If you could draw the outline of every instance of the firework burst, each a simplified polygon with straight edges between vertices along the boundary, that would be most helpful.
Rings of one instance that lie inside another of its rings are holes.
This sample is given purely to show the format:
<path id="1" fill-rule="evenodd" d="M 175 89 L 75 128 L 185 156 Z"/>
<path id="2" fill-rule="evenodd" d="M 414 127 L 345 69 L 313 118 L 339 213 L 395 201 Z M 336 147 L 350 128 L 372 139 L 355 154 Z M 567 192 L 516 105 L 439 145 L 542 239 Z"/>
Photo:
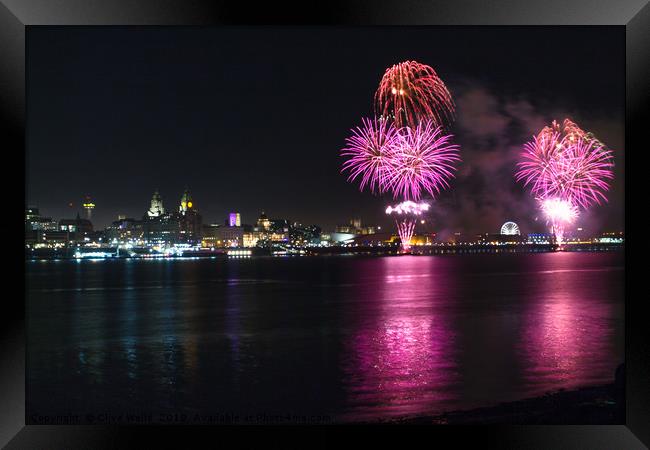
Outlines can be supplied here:
<path id="1" fill-rule="evenodd" d="M 545 127 L 533 140 L 525 145 L 515 178 L 529 188 L 540 204 L 540 208 L 550 224 L 558 244 L 562 243 L 565 226 L 573 222 L 578 216 L 580 208 L 587 208 L 607 200 L 605 193 L 609 188 L 609 182 L 613 177 L 613 162 L 612 153 L 590 133 L 585 132 L 569 119 L 565 119 L 561 126 L 554 120 L 550 127 Z"/>
<path id="2" fill-rule="evenodd" d="M 407 61 L 394 65 L 387 69 L 375 94 L 375 110 L 376 114 L 386 118 L 392 118 L 398 128 L 407 126 L 414 127 L 423 119 L 430 119 L 438 126 L 446 126 L 454 120 L 455 107 L 451 96 L 445 84 L 439 77 L 432 67 L 413 61 Z"/>
<path id="3" fill-rule="evenodd" d="M 607 200 L 605 193 L 609 188 L 609 180 L 613 178 L 613 164 L 611 151 L 607 149 L 598 141 L 594 139 L 582 138 L 571 140 L 567 137 L 561 139 L 558 132 L 546 135 L 538 136 L 524 147 L 523 160 L 519 164 L 519 170 L 516 175 L 517 181 L 523 181 L 525 185 L 530 186 L 531 192 L 538 198 L 560 198 L 584 208 Z"/>

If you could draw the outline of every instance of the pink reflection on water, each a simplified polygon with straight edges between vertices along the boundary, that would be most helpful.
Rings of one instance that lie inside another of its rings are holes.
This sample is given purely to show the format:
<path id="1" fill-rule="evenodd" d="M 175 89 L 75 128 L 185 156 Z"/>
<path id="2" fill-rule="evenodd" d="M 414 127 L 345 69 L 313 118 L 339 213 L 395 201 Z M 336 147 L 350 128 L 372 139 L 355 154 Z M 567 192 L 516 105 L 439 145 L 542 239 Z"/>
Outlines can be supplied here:
<path id="1" fill-rule="evenodd" d="M 613 306 L 606 300 L 609 294 L 602 271 L 594 271 L 587 277 L 583 274 L 578 283 L 576 274 L 581 268 L 557 271 L 539 272 L 539 291 L 545 292 L 525 313 L 520 349 L 523 357 L 523 387 L 530 396 L 533 392 L 539 394 L 563 388 L 567 389 L 613 382 L 616 367 L 623 361 L 616 358 L 617 350 L 614 343 L 616 313 L 612 310 Z M 559 253 L 555 258 L 563 258 Z"/>
<path id="2" fill-rule="evenodd" d="M 373 274 L 365 273 L 360 274 L 361 283 L 358 294 L 370 302 L 379 304 L 367 305 L 366 311 L 360 311 L 361 322 L 347 344 L 349 348 L 349 359 L 344 365 L 348 381 L 350 413 L 341 419 L 358 420 L 372 420 L 380 418 L 420 415 L 425 411 L 437 411 L 453 399 L 455 390 L 449 387 L 457 381 L 456 366 L 452 351 L 455 337 L 450 327 L 449 319 L 445 317 L 445 307 L 450 300 L 445 293 L 445 285 L 440 274 L 436 273 L 436 258 L 409 256 L 384 258 L 381 272 Z"/>

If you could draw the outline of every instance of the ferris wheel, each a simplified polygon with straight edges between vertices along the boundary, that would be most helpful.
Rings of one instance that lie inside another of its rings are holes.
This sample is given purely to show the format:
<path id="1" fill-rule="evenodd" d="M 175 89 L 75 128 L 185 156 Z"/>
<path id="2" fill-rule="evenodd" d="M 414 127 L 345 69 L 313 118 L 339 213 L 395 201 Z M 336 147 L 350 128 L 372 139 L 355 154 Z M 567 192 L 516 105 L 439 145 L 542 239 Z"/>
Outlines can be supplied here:
<path id="1" fill-rule="evenodd" d="M 520 235 L 520 230 L 517 224 L 513 222 L 509 221 L 502 225 L 500 232 L 500 234 L 505 235 Z"/>

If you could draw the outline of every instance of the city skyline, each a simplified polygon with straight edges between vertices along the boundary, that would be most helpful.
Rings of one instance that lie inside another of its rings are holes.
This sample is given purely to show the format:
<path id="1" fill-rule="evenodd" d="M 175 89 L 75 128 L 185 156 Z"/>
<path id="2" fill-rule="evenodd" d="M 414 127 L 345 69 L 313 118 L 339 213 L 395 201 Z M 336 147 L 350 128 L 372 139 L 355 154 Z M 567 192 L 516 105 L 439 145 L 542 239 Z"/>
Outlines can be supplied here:
<path id="1" fill-rule="evenodd" d="M 117 213 L 107 224 L 100 224 L 93 221 L 93 217 L 89 217 L 86 212 L 86 204 L 81 202 L 71 208 L 68 204 L 69 214 L 58 217 L 43 211 L 38 205 L 27 205 L 26 211 L 37 210 L 42 218 L 51 218 L 54 222 L 67 221 L 77 218 L 88 219 L 93 224 L 95 231 L 100 231 L 108 228 L 126 219 L 132 219 L 138 221 L 153 217 L 150 209 L 154 207 L 152 201 L 158 202 L 157 208 L 162 208 L 160 215 L 175 211 L 182 205 L 185 195 L 192 190 L 186 187 L 177 202 L 169 204 L 164 199 L 157 188 L 149 200 L 149 205 L 142 214 L 131 216 Z M 424 222 L 418 223 L 415 235 L 427 235 L 432 233 L 441 238 L 448 239 L 451 235 L 460 233 L 464 236 L 490 234 L 503 234 L 502 230 L 505 225 L 514 223 L 522 234 L 548 234 L 548 227 L 543 221 L 539 221 L 535 227 L 522 230 L 516 217 L 506 218 L 492 227 L 476 233 L 461 229 L 454 229 L 449 235 L 441 233 L 435 229 L 440 225 L 428 220 L 426 213 L 428 206 L 420 219 Z M 297 219 L 293 216 L 283 217 L 274 214 L 264 209 L 260 209 L 257 215 L 245 218 L 235 209 L 218 218 L 204 217 L 203 225 L 208 226 L 235 227 L 254 226 L 263 217 L 267 217 L 267 211 L 273 220 L 287 220 L 289 224 L 299 224 L 305 226 L 321 226 L 317 223 L 308 223 Z M 380 232 L 384 226 L 383 234 L 388 233 L 397 235 L 397 231 L 392 229 L 391 219 L 387 215 L 381 223 L 369 222 L 362 217 L 354 216 L 346 218 L 340 218 L 332 228 L 321 228 L 324 233 L 336 232 L 339 228 L 353 225 L 357 228 L 370 227 Z M 623 233 L 623 229 L 590 229 L 577 223 L 567 229 L 573 231 L 583 231 L 594 236 L 609 233 Z M 200 204 L 195 202 L 191 204 L 200 215 L 201 211 Z M 87 202 L 93 199 L 86 194 L 83 200 Z M 388 205 L 386 211 L 395 210 L 392 206 Z M 97 205 L 92 203 L 92 215 Z M 426 221 L 426 227 L 422 226 Z"/>
<path id="2" fill-rule="evenodd" d="M 578 225 L 623 231 L 624 163 L 623 130 L 623 33 L 613 29 L 597 30 L 519 30 L 516 42 L 508 39 L 512 30 L 478 30 L 471 28 L 451 31 L 439 28 L 404 30 L 382 28 L 362 33 L 354 30 L 258 30 L 244 33 L 234 29 L 218 30 L 166 31 L 154 35 L 143 29 L 127 37 L 117 29 L 91 31 L 91 39 L 77 39 L 76 30 L 36 31 L 29 44 L 33 57 L 28 68 L 33 94 L 28 114 L 31 132 L 28 143 L 27 204 L 39 207 L 46 216 L 71 217 L 66 205 L 89 194 L 96 205 L 92 219 L 102 228 L 122 214 L 139 218 L 157 187 L 166 202 L 174 203 L 188 184 L 207 220 L 222 222 L 229 212 L 240 211 L 245 223 L 264 212 L 329 229 L 352 218 L 361 217 L 365 223 L 390 224 L 382 213 L 391 199 L 360 194 L 339 175 L 340 151 L 351 124 L 372 111 L 372 95 L 385 67 L 401 59 L 414 58 L 434 65 L 448 84 L 457 105 L 457 121 L 452 130 L 463 159 L 452 188 L 432 203 L 431 218 L 439 231 L 486 232 L 511 219 L 530 230 L 540 222 L 534 203 L 512 177 L 520 149 L 540 125 L 570 116 L 613 149 L 616 167 L 609 202 L 588 212 Z M 573 55 L 547 51 L 570 41 Z M 378 50 L 367 44 L 377 38 L 387 42 Z M 430 46 L 447 38 L 448 46 Z M 571 70 L 552 70 L 572 64 Z M 588 76 L 597 68 L 600 77 Z M 347 45 L 340 51 L 339 40 Z"/>

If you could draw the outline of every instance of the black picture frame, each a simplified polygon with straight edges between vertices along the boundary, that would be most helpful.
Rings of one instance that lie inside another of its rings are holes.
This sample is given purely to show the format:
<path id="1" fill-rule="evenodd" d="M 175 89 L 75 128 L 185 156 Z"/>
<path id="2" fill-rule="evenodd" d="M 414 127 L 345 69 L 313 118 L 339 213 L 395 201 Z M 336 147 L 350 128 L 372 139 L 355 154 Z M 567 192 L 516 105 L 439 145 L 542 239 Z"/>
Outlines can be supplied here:
<path id="1" fill-rule="evenodd" d="M 0 0 L 0 124 L 5 171 L 1 178 L 3 191 L 11 207 L 6 220 L 2 221 L 3 235 L 12 243 L 6 251 L 8 263 L 2 272 L 3 284 L 7 291 L 23 276 L 22 230 L 19 220 L 24 205 L 14 199 L 19 181 L 10 175 L 25 167 L 26 64 L 25 45 L 28 28 L 41 25 L 186 25 L 363 25 L 612 25 L 626 27 L 626 196 L 634 191 L 629 185 L 636 177 L 629 172 L 637 159 L 629 149 L 641 141 L 641 134 L 649 122 L 650 84 L 650 7 L 647 0 L 574 0 L 570 1 L 548 0 L 506 0 L 491 2 L 480 0 L 435 1 L 377 0 L 373 2 L 347 1 L 295 5 L 272 2 L 263 3 L 166 0 L 131 1 L 119 0 L 96 2 L 80 0 Z M 418 427 L 419 438 L 426 434 L 428 442 L 454 442 L 454 448 L 471 440 L 487 447 L 524 448 L 646 448 L 650 443 L 650 343 L 645 333 L 647 317 L 642 314 L 643 296 L 632 296 L 630 266 L 627 262 L 632 257 L 629 242 L 626 247 L 626 425 L 594 426 L 510 426 L 461 428 L 457 427 Z M 151 438 L 186 446 L 184 439 L 198 436 L 215 444 L 223 442 L 224 428 L 206 427 L 171 427 L 138 427 L 25 425 L 25 295 L 4 295 L 0 333 L 0 444 L 12 448 L 109 448 L 149 443 Z M 261 437 L 261 428 L 240 427 L 234 431 L 243 442 Z M 634 245 L 637 234 L 626 209 L 626 239 Z M 294 427 L 282 427 L 280 434 L 273 430 L 279 444 L 285 438 L 295 438 Z M 374 436 L 394 438 L 394 433 L 382 433 Z M 315 434 L 321 436 L 323 427 L 316 427 Z M 8 223 L 16 223 L 16 231 Z"/>

